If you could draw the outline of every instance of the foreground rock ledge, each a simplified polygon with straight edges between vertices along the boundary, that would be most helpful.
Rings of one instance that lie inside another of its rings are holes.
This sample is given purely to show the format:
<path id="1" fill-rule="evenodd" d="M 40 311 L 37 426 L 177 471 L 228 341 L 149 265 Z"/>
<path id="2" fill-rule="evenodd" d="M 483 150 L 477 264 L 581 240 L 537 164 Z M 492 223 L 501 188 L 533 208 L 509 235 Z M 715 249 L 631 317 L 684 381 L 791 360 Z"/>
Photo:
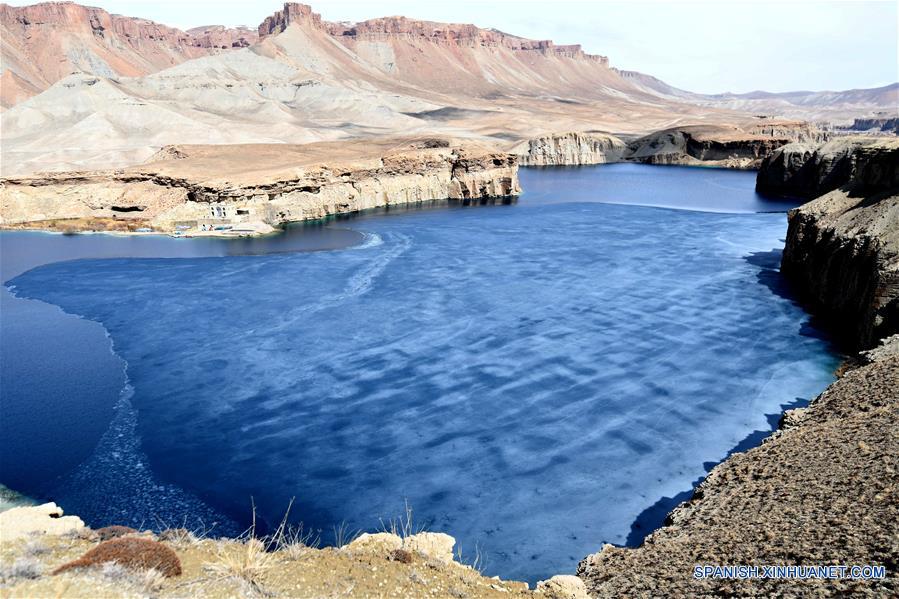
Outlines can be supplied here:
<path id="1" fill-rule="evenodd" d="M 392 138 L 298 145 L 268 144 L 166 147 L 145 164 L 116 171 L 63 172 L 0 180 L 0 225 L 19 228 L 139 230 L 201 234 L 212 231 L 239 234 L 265 233 L 285 222 L 306 220 L 378 207 L 442 199 L 477 201 L 519 195 L 516 157 L 475 142 L 462 142 L 447 138 Z"/>
<path id="2" fill-rule="evenodd" d="M 455 540 L 447 534 L 423 532 L 403 537 L 386 532 L 364 534 L 340 548 L 314 548 L 303 544 L 299 538 L 289 535 L 266 539 L 202 539 L 183 529 L 170 529 L 157 534 L 116 526 L 93 531 L 72 516 L 58 517 L 62 512 L 53 504 L 22 508 L 0 520 L 0 586 L 7 597 L 74 597 L 95 599 L 101 597 L 311 597 L 418 597 L 488 598 L 533 597 L 547 599 L 588 599 L 583 583 L 574 576 L 556 576 L 531 590 L 527 584 L 484 576 L 474 568 L 459 562 L 454 550 Z M 24 517 L 30 532 L 24 536 L 12 536 L 5 533 Z M 52 526 L 51 521 L 69 518 L 72 526 Z"/>

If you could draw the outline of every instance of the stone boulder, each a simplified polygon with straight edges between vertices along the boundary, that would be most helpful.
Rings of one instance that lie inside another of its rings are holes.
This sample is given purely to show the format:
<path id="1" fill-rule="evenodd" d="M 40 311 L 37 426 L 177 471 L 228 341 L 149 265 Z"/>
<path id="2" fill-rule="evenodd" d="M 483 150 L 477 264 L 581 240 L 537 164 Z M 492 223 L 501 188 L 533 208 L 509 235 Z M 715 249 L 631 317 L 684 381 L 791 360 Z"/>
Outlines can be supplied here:
<path id="1" fill-rule="evenodd" d="M 557 575 L 547 580 L 538 582 L 536 589 L 538 592 L 542 592 L 545 597 L 552 599 L 589 599 L 585 583 L 579 577 L 571 575 Z"/>

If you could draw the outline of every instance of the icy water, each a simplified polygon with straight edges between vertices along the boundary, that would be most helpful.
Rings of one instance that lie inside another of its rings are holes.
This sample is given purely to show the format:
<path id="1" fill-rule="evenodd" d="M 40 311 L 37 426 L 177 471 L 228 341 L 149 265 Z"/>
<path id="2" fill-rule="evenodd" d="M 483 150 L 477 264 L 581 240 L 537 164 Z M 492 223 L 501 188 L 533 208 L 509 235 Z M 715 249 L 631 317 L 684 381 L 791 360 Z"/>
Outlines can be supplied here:
<path id="1" fill-rule="evenodd" d="M 829 383 L 838 358 L 785 290 L 777 270 L 786 225 L 783 207 L 753 194 L 753 173 L 628 165 L 521 171 L 525 194 L 516 204 L 403 211 L 362 216 L 251 243 L 5 233 L 0 236 L 6 286 L 2 319 L 3 408 L 0 482 L 27 494 L 53 499 L 95 525 L 129 523 L 147 526 L 216 524 L 216 531 L 233 532 L 249 523 L 251 499 L 266 524 L 277 523 L 294 496 L 292 515 L 330 540 L 333 527 L 374 530 L 409 504 L 419 525 L 456 536 L 464 559 L 484 555 L 486 574 L 532 581 L 574 569 L 578 561 L 605 543 L 638 542 L 711 466 L 733 450 L 757 441 L 783 407 L 809 401 Z M 677 206 L 684 210 L 608 203 Z"/>

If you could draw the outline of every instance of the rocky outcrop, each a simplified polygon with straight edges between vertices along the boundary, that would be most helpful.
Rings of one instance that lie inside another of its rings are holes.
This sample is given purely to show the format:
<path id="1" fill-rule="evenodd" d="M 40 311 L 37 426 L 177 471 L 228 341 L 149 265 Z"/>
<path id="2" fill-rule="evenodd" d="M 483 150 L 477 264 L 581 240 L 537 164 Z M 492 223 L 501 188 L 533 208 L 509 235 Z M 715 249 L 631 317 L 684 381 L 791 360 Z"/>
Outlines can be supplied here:
<path id="1" fill-rule="evenodd" d="M 510 151 L 518 156 L 520 164 L 524 166 L 568 165 L 586 165 L 619 162 L 623 158 L 627 145 L 615 136 L 598 133 L 588 133 L 569 132 L 538 137 L 519 144 Z"/>
<path id="2" fill-rule="evenodd" d="M 790 143 L 776 150 L 762 161 L 757 177 L 756 188 L 761 193 L 799 197 L 814 198 L 838 188 L 848 183 L 852 174 L 856 151 L 861 148 L 877 146 L 880 142 L 872 137 L 843 137 L 831 140 L 822 145 L 808 142 Z"/>
<path id="3" fill-rule="evenodd" d="M 320 14 L 313 12 L 311 6 L 293 2 L 288 2 L 283 4 L 283 9 L 266 18 L 258 27 L 258 36 L 259 38 L 283 32 L 288 26 L 294 23 L 307 24 L 319 29 L 324 28 Z"/>
<path id="4" fill-rule="evenodd" d="M 63 509 L 52 502 L 36 506 L 17 506 L 0 513 L 0 536 L 5 542 L 21 538 L 25 538 L 35 535 L 64 535 L 72 533 L 77 533 L 85 529 L 85 523 L 76 516 L 63 516 Z"/>
<path id="5" fill-rule="evenodd" d="M 881 338 L 899 332 L 899 140 L 882 140 L 877 142 L 849 145 L 827 177 L 817 177 L 828 170 L 821 165 L 833 165 L 825 159 L 832 155 L 826 145 L 809 153 L 791 153 L 790 168 L 778 171 L 784 175 L 782 188 L 802 191 L 790 174 L 814 190 L 827 190 L 821 185 L 843 185 L 790 212 L 788 230 L 781 271 L 794 282 L 802 298 L 817 312 L 826 317 L 838 336 L 850 349 L 862 349 L 872 346 Z M 783 163 L 782 157 L 772 157 L 772 169 Z M 763 170 L 758 177 L 770 174 Z M 843 182 L 840 177 L 848 171 Z"/>
<path id="6" fill-rule="evenodd" d="M 42 222 L 81 218 L 138 218 L 160 231 L 194 231 L 222 227 L 248 233 L 271 230 L 258 224 L 274 226 L 287 222 L 322 218 L 329 215 L 354 212 L 370 208 L 440 199 L 475 201 L 519 195 L 516 157 L 481 145 L 436 139 L 408 141 L 392 139 L 312 144 L 303 146 L 271 145 L 187 146 L 163 149 L 150 164 L 117 171 L 48 174 L 43 176 L 0 180 L 0 202 L 3 225 L 28 222 L 40 227 Z M 209 173 L 227 173 L 227 179 L 211 178 Z"/>
<path id="7" fill-rule="evenodd" d="M 521 165 L 580 165 L 630 161 L 652 164 L 706 166 L 744 169 L 757 168 L 763 159 L 793 140 L 809 141 L 823 138 L 825 135 L 806 123 L 791 121 L 774 121 L 740 126 L 695 125 L 657 131 L 627 143 L 615 136 L 596 132 L 570 132 L 550 134 L 530 139 L 513 146 L 510 151 L 518 155 Z"/>
<path id="8" fill-rule="evenodd" d="M 417 40 L 424 40 L 441 45 L 475 47 L 495 47 L 518 51 L 533 51 L 546 55 L 594 61 L 608 67 L 608 57 L 586 54 L 580 45 L 556 45 L 552 40 L 532 40 L 506 34 L 494 29 L 483 29 L 471 24 L 456 24 L 417 20 L 399 16 L 368 20 L 355 24 L 327 23 L 328 29 L 333 36 L 353 38 L 358 41 L 382 41 L 389 38 L 413 38 Z M 305 5 L 292 4 L 293 10 L 308 9 Z M 285 4 L 285 11 L 289 5 Z"/>
<path id="9" fill-rule="evenodd" d="M 743 169 L 757 168 L 763 159 L 777 149 L 791 142 L 821 139 L 824 135 L 806 123 L 786 121 L 766 123 L 749 126 L 687 126 L 659 131 L 637 139 L 628 144 L 626 159 L 649 164 L 673 164 L 695 166 L 714 166 Z"/>
<path id="10" fill-rule="evenodd" d="M 899 118 L 892 117 L 890 118 L 881 117 L 879 118 L 855 118 L 851 126 L 845 127 L 846 130 L 855 131 L 871 131 L 890 132 L 899 134 Z"/>
<path id="11" fill-rule="evenodd" d="M 898 590 L 894 572 L 899 556 L 899 397 L 899 355 L 885 355 L 869 364 L 849 371 L 806 408 L 787 412 L 782 428 L 758 447 L 733 456 L 712 470 L 690 500 L 672 511 L 667 525 L 649 536 L 640 548 L 631 549 L 607 545 L 581 562 L 579 572 L 593 595 L 604 597 L 629 596 L 893 596 Z M 870 565 L 886 567 L 886 579 L 859 580 L 841 579 L 808 578 L 739 580 L 705 575 L 704 566 L 737 566 L 766 566 Z"/>
<path id="12" fill-rule="evenodd" d="M 246 27 L 231 28 L 217 25 L 192 28 L 187 31 L 193 45 L 204 48 L 214 48 L 225 49 L 249 47 L 258 40 L 257 32 Z"/>

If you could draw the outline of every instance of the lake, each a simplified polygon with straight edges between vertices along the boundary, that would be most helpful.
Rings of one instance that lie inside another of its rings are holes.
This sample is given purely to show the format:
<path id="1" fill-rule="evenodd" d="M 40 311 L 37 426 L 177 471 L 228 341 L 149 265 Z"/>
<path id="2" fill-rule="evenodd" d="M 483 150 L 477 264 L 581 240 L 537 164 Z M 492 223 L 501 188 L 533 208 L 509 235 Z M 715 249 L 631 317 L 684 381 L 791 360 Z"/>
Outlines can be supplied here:
<path id="1" fill-rule="evenodd" d="M 248 526 L 254 504 L 264 529 L 277 524 L 295 497 L 290 516 L 331 542 L 334 528 L 376 530 L 411 505 L 418 525 L 455 536 L 464 561 L 482 554 L 486 574 L 531 581 L 574 570 L 578 561 L 607 542 L 637 544 L 716 462 L 761 440 L 784 408 L 808 402 L 831 382 L 840 358 L 793 298 L 777 272 L 791 201 L 762 199 L 753 191 L 754 173 L 623 164 L 593 167 L 521 169 L 524 193 L 516 203 L 470 206 L 439 201 L 411 209 L 390 209 L 291 228 L 277 236 L 252 241 L 5 232 L 0 235 L 4 288 L 0 324 L 3 417 L 0 423 L 0 482 L 27 495 L 56 501 L 94 526 L 116 523 L 155 528 L 184 525 L 232 535 Z"/>

